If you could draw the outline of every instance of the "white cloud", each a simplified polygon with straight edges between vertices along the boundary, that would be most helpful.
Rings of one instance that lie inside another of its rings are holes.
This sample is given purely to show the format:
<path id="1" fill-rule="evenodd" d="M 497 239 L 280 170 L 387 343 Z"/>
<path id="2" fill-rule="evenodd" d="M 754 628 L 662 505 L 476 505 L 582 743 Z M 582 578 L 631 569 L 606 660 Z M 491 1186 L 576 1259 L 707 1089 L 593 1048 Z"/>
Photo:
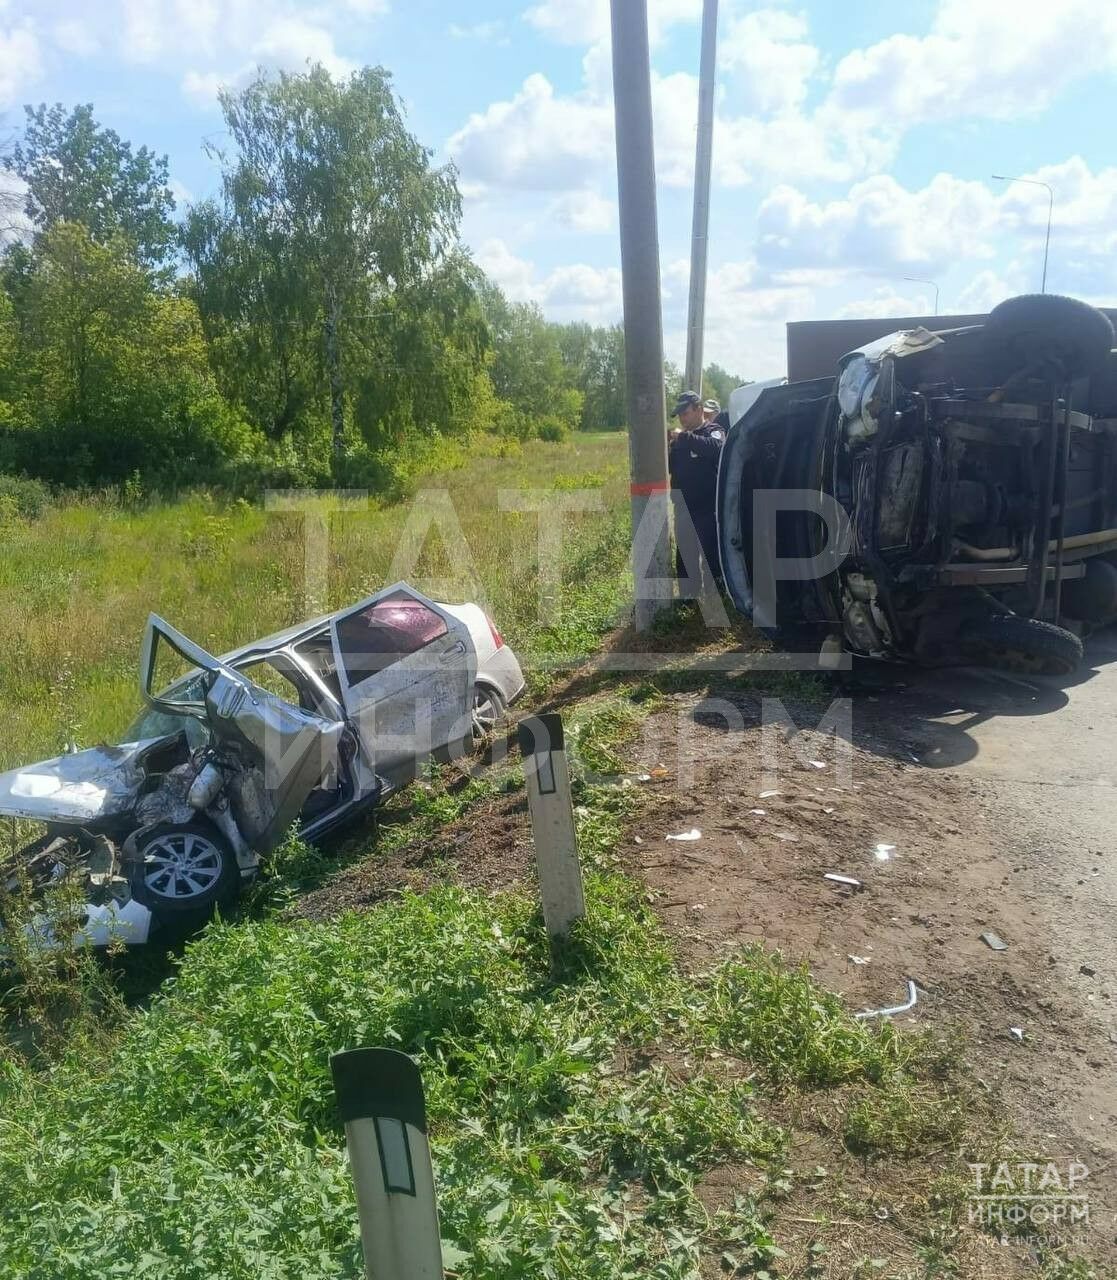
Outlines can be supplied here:
<path id="1" fill-rule="evenodd" d="M 207 109 L 215 105 L 218 92 L 224 82 L 217 72 L 201 72 L 191 69 L 184 74 L 181 83 L 181 88 L 185 96 L 197 107 Z"/>
<path id="2" fill-rule="evenodd" d="M 882 286 L 873 291 L 872 295 L 854 300 L 841 307 L 837 313 L 837 318 L 881 318 L 932 315 L 934 310 L 934 293 L 933 288 L 922 294 L 901 293 L 888 286 Z"/>
<path id="3" fill-rule="evenodd" d="M 604 233 L 612 230 L 616 224 L 616 204 L 595 192 L 588 191 L 572 191 L 560 197 L 551 206 L 552 215 L 559 224 L 571 230 L 584 233 Z"/>
<path id="4" fill-rule="evenodd" d="M 925 121 L 969 117 L 1008 119 L 1039 113 L 1072 81 L 1098 71 L 1117 68 L 1117 8 L 1091 0 L 1060 0 L 1059 4 L 1019 6 L 999 0 L 941 0 L 927 35 L 897 34 L 845 56 L 834 70 L 832 104 L 878 127 L 905 127 Z"/>
<path id="5" fill-rule="evenodd" d="M 503 240 L 491 237 L 474 254 L 475 261 L 502 289 L 509 299 L 516 302 L 535 302 L 552 319 L 560 321 L 579 320 L 595 324 L 613 324 L 621 318 L 622 305 L 620 269 L 615 267 L 598 268 L 580 263 L 559 266 L 541 276 L 533 263 L 515 254 Z"/>
<path id="6" fill-rule="evenodd" d="M 559 43 L 570 45 L 589 45 L 608 40 L 610 36 L 610 0 L 542 0 L 524 13 L 525 20 L 542 34 Z M 650 0 L 648 7 L 649 38 L 651 43 L 659 43 L 674 25 L 697 23 L 702 11 L 701 0 Z"/>
<path id="7" fill-rule="evenodd" d="M 475 40 L 482 43 L 489 43 L 504 47 L 510 43 L 504 22 L 500 20 L 478 22 L 465 26 L 452 22 L 447 29 L 447 34 L 452 38 L 458 40 Z"/>
<path id="8" fill-rule="evenodd" d="M 262 37 L 252 48 L 251 53 L 262 65 L 301 70 L 308 63 L 320 63 L 333 77 L 340 78 L 355 70 L 356 64 L 336 53 L 333 34 L 323 27 L 297 17 L 285 17 L 272 22 L 265 31 Z"/>
<path id="9" fill-rule="evenodd" d="M 719 42 L 719 62 L 724 71 L 735 73 L 732 88 L 732 105 L 751 113 L 779 113 L 797 110 L 802 106 L 810 83 L 821 63 L 821 52 L 808 41 L 808 24 L 805 16 L 780 9 L 761 9 L 729 20 Z"/>
<path id="10" fill-rule="evenodd" d="M 57 21 L 52 28 L 53 41 L 62 51 L 79 57 L 89 57 L 100 50 L 100 43 L 95 35 L 83 21 L 77 18 L 71 18 Z"/>
<path id="11" fill-rule="evenodd" d="M 27 20 L 7 30 L 0 30 L 0 106 L 9 104 L 21 94 L 25 87 L 38 79 L 42 72 L 42 65 L 39 42 L 34 26 Z"/>
<path id="12" fill-rule="evenodd" d="M 996 187 L 939 173 L 921 189 L 909 190 L 886 174 L 855 183 L 842 198 L 814 202 L 795 186 L 779 185 L 761 204 L 757 217 L 757 260 L 766 279 L 774 283 L 812 283 L 831 286 L 848 275 L 894 277 L 921 275 L 937 279 L 954 270 L 982 267 L 960 294 L 960 305 L 981 309 L 992 298 L 1038 285 L 1049 208 L 1045 191 L 1023 183 Z M 1049 184 L 1055 193 L 1048 287 L 1097 299 L 1117 293 L 1117 166 L 1093 172 L 1080 156 L 1024 175 Z M 1008 250 L 1017 259 L 1010 270 L 994 265 Z"/>
<path id="13" fill-rule="evenodd" d="M 474 258 L 485 274 L 498 284 L 510 300 L 520 302 L 532 300 L 533 282 L 535 271 L 533 264 L 515 255 L 504 241 L 498 238 L 489 238 L 474 252 Z"/>
<path id="14" fill-rule="evenodd" d="M 550 81 L 540 73 L 529 76 L 513 99 L 492 103 L 485 111 L 471 115 L 466 124 L 447 141 L 447 150 L 454 157 L 467 181 L 532 190 L 564 190 L 585 185 L 612 161 L 612 109 L 589 95 L 557 96 Z"/>
<path id="15" fill-rule="evenodd" d="M 994 229 L 1003 228 L 997 199 L 986 185 L 939 174 L 923 189 L 910 192 L 889 175 L 880 175 L 854 185 L 844 197 L 823 203 L 811 201 L 793 186 L 779 186 L 762 202 L 757 219 L 757 253 L 762 264 L 771 271 L 800 270 L 813 267 L 892 275 L 913 271 L 933 272 L 961 259 L 991 258 L 996 250 L 991 238 Z"/>

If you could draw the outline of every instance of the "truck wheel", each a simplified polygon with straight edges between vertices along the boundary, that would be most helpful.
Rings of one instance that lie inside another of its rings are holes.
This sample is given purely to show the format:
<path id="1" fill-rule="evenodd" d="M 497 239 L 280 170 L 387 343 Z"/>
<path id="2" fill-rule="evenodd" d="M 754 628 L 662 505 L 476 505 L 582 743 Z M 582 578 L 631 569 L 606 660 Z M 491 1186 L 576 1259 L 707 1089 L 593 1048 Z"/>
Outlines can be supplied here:
<path id="1" fill-rule="evenodd" d="M 1067 675 L 1075 671 L 1082 660 L 1083 652 L 1081 641 L 1069 631 L 1046 622 L 1016 615 L 990 615 L 975 619 L 964 626 L 958 637 L 958 650 L 965 660 L 973 664 L 1023 674 Z"/>
<path id="2" fill-rule="evenodd" d="M 992 309 L 985 326 L 985 340 L 994 353 L 1006 355 L 1013 371 L 1046 358 L 1057 360 L 1068 377 L 1088 374 L 1105 362 L 1114 343 L 1114 328 L 1105 314 L 1080 300 L 1054 295 L 1021 295 L 1004 301 Z"/>

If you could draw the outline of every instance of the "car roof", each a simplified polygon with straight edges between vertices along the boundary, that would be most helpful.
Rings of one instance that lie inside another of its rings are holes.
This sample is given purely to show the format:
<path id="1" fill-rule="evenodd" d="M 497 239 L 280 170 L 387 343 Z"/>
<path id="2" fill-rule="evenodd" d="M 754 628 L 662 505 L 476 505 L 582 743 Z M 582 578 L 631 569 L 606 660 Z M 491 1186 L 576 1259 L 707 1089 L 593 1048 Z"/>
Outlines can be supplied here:
<path id="1" fill-rule="evenodd" d="M 215 655 L 220 662 L 230 665 L 245 657 L 255 653 L 265 654 L 296 643 L 324 629 L 336 618 L 356 607 L 361 601 L 354 601 L 333 612 L 310 619 L 253 641 L 220 655 Z M 469 608 L 469 604 L 453 606 L 436 601 L 430 601 L 439 607 L 468 622 L 468 615 L 463 616 L 463 612 Z M 392 590 L 391 585 L 382 591 Z M 394 586 L 409 584 L 401 583 Z"/>
<path id="2" fill-rule="evenodd" d="M 270 652 L 290 645 L 324 628 L 336 617 L 352 606 L 347 606 L 343 609 L 302 622 L 286 629 L 252 641 L 220 655 L 216 655 L 221 663 L 230 664 L 247 655 L 256 652 Z"/>

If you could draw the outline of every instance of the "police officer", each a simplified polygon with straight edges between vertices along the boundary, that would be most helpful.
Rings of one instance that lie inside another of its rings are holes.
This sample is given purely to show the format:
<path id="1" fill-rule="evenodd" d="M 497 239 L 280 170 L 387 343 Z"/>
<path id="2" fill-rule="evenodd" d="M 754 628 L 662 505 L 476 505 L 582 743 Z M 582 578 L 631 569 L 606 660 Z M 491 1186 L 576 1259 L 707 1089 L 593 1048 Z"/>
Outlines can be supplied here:
<path id="1" fill-rule="evenodd" d="M 716 519 L 716 487 L 719 456 L 726 437 L 725 429 L 719 421 L 704 422 L 704 404 L 697 392 L 687 390 L 680 394 L 670 416 L 678 420 L 679 428 L 670 431 L 668 458 L 676 517 L 677 542 L 687 529 L 686 521 L 680 522 L 679 507 L 684 504 L 713 579 L 720 586 L 721 578 Z M 677 557 L 677 573 L 680 578 L 691 576 L 696 570 L 693 553 L 684 554 L 681 545 Z"/>

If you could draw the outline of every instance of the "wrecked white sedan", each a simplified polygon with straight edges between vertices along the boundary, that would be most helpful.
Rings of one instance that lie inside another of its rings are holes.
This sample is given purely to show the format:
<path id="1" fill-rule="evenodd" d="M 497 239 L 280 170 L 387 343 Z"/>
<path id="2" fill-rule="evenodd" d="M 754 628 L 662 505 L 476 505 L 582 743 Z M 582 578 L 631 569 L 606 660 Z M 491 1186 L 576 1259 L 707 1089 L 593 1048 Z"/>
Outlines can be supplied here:
<path id="1" fill-rule="evenodd" d="M 0 814 L 43 822 L 46 832 L 0 871 L 0 893 L 28 884 L 33 891 L 75 875 L 82 881 L 86 903 L 77 936 L 97 945 L 144 942 L 158 926 L 199 922 L 219 903 L 228 902 L 294 823 L 311 842 L 413 779 L 425 759 L 459 756 L 484 739 L 525 685 L 519 661 L 478 605 L 440 605 L 401 582 L 349 607 L 215 658 L 154 614 L 148 620 L 141 656 L 141 692 L 146 705 L 121 745 L 94 747 L 0 774 Z"/>

